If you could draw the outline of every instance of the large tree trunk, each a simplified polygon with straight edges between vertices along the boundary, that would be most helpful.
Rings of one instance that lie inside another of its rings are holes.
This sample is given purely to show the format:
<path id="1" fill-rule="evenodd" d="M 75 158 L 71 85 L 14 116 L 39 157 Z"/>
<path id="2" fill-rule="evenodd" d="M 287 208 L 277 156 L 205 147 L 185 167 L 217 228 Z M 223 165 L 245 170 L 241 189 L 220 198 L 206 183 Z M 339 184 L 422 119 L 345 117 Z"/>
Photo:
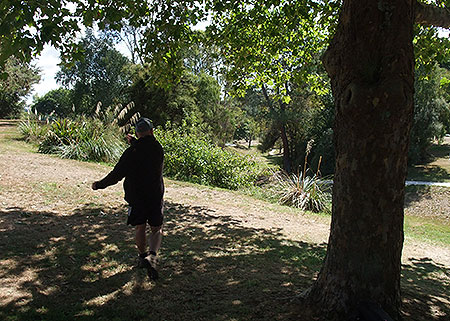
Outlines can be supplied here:
<path id="1" fill-rule="evenodd" d="M 413 113 L 414 56 L 412 47 L 414 15 L 413 0 L 344 0 L 339 23 L 335 36 L 324 58 L 324 63 L 331 78 L 336 107 L 335 134 L 336 167 L 334 181 L 331 230 L 325 262 L 308 296 L 309 302 L 320 308 L 322 312 L 340 319 L 353 312 L 360 302 L 369 301 L 377 303 L 395 319 L 400 319 L 400 275 L 403 238 L 403 222 L 404 186 L 406 177 L 409 136 Z"/>

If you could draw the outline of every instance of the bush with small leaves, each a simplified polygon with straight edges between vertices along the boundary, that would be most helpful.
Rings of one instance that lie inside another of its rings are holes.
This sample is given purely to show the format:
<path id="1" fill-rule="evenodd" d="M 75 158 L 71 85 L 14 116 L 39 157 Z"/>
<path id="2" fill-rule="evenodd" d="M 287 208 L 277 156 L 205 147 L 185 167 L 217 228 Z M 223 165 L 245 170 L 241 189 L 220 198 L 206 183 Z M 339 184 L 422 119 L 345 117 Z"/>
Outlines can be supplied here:
<path id="1" fill-rule="evenodd" d="M 261 167 L 253 160 L 249 157 L 245 157 L 231 151 L 228 151 L 216 146 L 204 138 L 194 136 L 186 133 L 181 130 L 173 129 L 157 133 L 157 137 L 164 149 L 165 155 L 164 173 L 168 176 L 177 179 L 189 181 L 197 183 L 231 189 L 236 189 L 253 185 L 257 179 L 261 171 Z"/>

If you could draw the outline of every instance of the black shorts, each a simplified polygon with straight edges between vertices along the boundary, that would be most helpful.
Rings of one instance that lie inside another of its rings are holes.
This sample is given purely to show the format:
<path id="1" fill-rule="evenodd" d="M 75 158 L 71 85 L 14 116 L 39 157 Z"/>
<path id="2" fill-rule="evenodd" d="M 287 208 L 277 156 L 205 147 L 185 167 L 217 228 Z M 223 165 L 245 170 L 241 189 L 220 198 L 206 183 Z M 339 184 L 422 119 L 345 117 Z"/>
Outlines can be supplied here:
<path id="1" fill-rule="evenodd" d="M 128 215 L 127 224 L 134 226 L 143 224 L 148 222 L 149 226 L 161 226 L 163 222 L 163 202 L 161 202 L 161 206 L 144 206 L 140 205 L 138 206 L 134 205 L 132 206 L 130 205 L 128 209 Z"/>

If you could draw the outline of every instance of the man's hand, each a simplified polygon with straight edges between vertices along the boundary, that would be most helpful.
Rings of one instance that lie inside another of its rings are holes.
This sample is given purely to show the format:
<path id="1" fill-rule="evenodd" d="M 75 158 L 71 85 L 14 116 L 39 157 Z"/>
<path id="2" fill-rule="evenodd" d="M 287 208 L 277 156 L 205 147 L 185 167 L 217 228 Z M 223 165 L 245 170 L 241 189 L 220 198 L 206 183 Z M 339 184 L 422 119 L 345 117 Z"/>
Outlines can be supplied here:
<path id="1" fill-rule="evenodd" d="M 126 139 L 129 145 L 130 144 L 131 144 L 133 140 L 135 140 L 134 136 L 130 135 L 132 134 L 127 134 Z"/>
<path id="2" fill-rule="evenodd" d="M 97 190 L 98 189 L 96 185 L 97 182 L 93 182 L 92 187 L 93 190 Z"/>

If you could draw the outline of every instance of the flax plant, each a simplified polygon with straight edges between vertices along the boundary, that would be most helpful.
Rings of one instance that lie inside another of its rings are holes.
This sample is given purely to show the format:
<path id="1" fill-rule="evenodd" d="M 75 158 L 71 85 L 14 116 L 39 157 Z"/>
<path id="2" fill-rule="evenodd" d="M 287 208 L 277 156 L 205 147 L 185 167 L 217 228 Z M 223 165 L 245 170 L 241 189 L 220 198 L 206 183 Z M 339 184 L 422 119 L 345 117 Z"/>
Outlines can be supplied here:
<path id="1" fill-rule="evenodd" d="M 273 175 L 276 187 L 274 192 L 278 195 L 280 204 L 292 206 L 298 208 L 315 212 L 330 212 L 331 196 L 330 192 L 331 186 L 326 179 L 320 177 L 320 170 L 321 157 L 319 160 L 318 168 L 316 173 L 310 176 L 307 175 L 308 171 L 307 159 L 314 142 L 312 139 L 308 143 L 305 155 L 305 160 L 302 173 L 299 171 L 296 173 L 289 174 L 285 172 L 278 172 Z"/>

